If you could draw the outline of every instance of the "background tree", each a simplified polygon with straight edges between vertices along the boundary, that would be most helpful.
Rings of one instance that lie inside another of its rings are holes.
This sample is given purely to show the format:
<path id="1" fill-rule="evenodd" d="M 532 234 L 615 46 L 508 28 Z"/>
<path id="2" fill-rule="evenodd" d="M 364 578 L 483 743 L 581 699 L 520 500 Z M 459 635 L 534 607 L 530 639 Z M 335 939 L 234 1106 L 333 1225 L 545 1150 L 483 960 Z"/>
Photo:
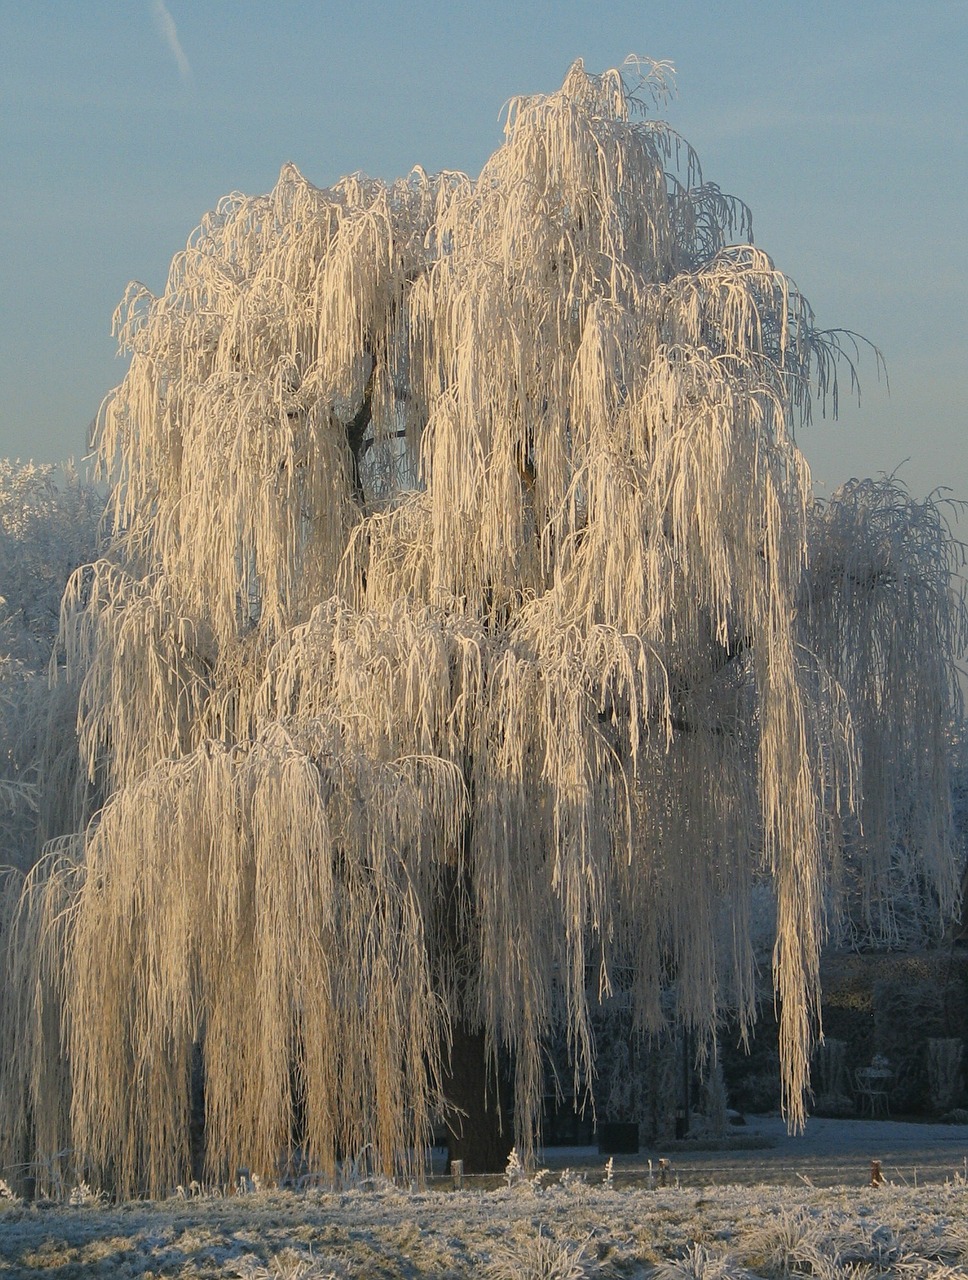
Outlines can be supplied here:
<path id="1" fill-rule="evenodd" d="M 44 840 L 80 819 L 69 803 L 74 791 L 67 776 L 46 755 L 51 748 L 60 754 L 60 765 L 70 773 L 77 760 L 72 740 L 76 706 L 65 687 L 52 692 L 48 679 L 48 667 L 57 636 L 61 597 L 73 572 L 98 554 L 98 527 L 105 502 L 93 487 L 82 482 L 69 463 L 59 484 L 54 466 L 0 460 L 0 743 L 0 860 L 25 872 L 36 860 Z M 59 796 L 40 793 L 49 785 L 59 791 Z"/>
<path id="2" fill-rule="evenodd" d="M 787 1115 L 799 1122 L 816 1019 L 824 899 L 856 791 L 849 701 L 819 607 L 810 633 L 810 536 L 825 536 L 792 428 L 810 414 L 811 386 L 836 396 L 838 335 L 817 331 L 807 301 L 750 240 L 749 211 L 703 179 L 694 152 L 643 106 L 664 93 L 665 66 L 649 65 L 635 90 L 615 71 L 592 77 L 576 62 L 558 93 L 510 103 L 504 143 L 477 178 L 417 171 L 390 186 L 358 175 L 319 191 L 287 165 L 269 196 L 226 198 L 174 259 L 163 295 L 132 286 L 117 319 L 131 371 L 101 411 L 98 447 L 113 482 L 114 539 L 107 557 L 75 577 L 64 603 L 63 658 L 79 697 L 78 748 L 90 789 L 90 821 L 54 846 L 32 875 L 11 934 L 2 1088 L 8 1132 L 32 1125 L 38 1151 L 73 1150 L 121 1190 L 168 1187 L 186 1175 L 192 1061 L 204 1062 L 206 1162 L 212 1174 L 243 1164 L 272 1173 L 282 1149 L 299 1140 L 323 1169 L 366 1144 L 386 1171 L 409 1164 L 472 1056 L 506 1054 L 513 1076 L 516 1140 L 528 1149 L 538 1121 L 545 1040 L 563 1026 L 580 1094 L 595 1061 L 590 1009 L 622 977 L 638 1034 L 681 1022 L 707 1044 L 726 1004 L 747 1029 L 755 1006 L 749 891 L 765 875 L 777 891 L 776 981 Z M 957 607 L 926 637 L 908 681 L 933 681 L 933 707 L 948 697 Z M 918 872 L 941 915 L 953 904 L 945 797 L 935 788 L 929 818 L 940 841 Z M 945 543 L 929 582 L 944 593 Z M 452 1045 L 464 1063 L 446 1083 Z"/>
<path id="3" fill-rule="evenodd" d="M 958 896 L 953 883 L 964 857 L 963 836 L 952 831 L 952 786 L 960 778 L 960 694 L 954 658 L 964 650 L 966 631 L 961 579 L 965 555 L 949 524 L 960 505 L 933 495 L 921 501 L 912 499 L 895 476 L 876 480 L 850 481 L 828 502 L 814 504 L 810 534 L 810 562 L 802 602 L 809 644 L 836 681 L 850 709 L 855 755 L 857 802 L 844 818 L 843 855 L 832 866 L 838 930 L 855 946 L 915 947 L 937 940 L 945 923 L 945 909 Z"/>
<path id="4" fill-rule="evenodd" d="M 21 1007 L 13 1002 L 17 965 L 8 948 L 13 915 L 25 877 L 49 837 L 77 827 L 85 808 L 83 777 L 79 767 L 74 731 L 77 712 L 76 692 L 64 683 L 51 688 L 47 670 L 57 637 L 61 596 L 73 571 L 97 555 L 103 496 L 81 481 L 69 463 L 60 482 L 54 466 L 0 460 L 0 987 L 4 992 L 4 1027 L 7 1034 L 19 1036 L 23 1023 Z M 26 1173 L 32 1154 L 22 1098 L 22 1081 L 15 1082 L 13 1095 L 5 1091 L 0 1098 L 0 1134 L 10 1177 Z"/>

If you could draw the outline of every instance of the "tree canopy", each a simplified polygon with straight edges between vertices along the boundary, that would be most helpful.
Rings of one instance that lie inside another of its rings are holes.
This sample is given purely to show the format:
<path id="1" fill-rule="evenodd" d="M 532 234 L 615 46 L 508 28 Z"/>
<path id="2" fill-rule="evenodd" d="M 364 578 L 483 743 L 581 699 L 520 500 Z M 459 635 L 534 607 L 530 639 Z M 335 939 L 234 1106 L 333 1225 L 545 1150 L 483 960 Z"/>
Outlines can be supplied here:
<path id="1" fill-rule="evenodd" d="M 75 575 L 63 606 L 60 677 L 76 690 L 79 830 L 53 843 L 28 879 L 8 936 L 2 1124 L 9 1149 L 29 1130 L 37 1152 L 72 1149 L 126 1190 L 184 1179 L 193 1053 L 204 1059 L 207 1165 L 272 1170 L 287 1145 L 303 1143 L 323 1169 L 368 1143 L 383 1169 L 404 1167 L 447 1102 L 441 1086 L 456 1025 L 477 1029 L 513 1063 L 516 1139 L 527 1149 L 536 1129 L 546 1038 L 565 1027 L 579 1091 L 594 1069 L 590 1008 L 615 989 L 626 991 L 643 1034 L 678 1020 L 708 1043 L 726 1007 L 749 1029 L 756 997 L 748 908 L 753 884 L 770 879 L 778 902 L 774 957 L 785 1107 L 800 1122 L 817 1022 L 819 948 L 839 890 L 850 889 L 873 928 L 891 930 L 899 891 L 920 920 L 951 914 L 957 879 L 943 762 L 965 611 L 948 584 L 958 553 L 938 502 L 913 503 L 894 481 L 858 483 L 819 505 L 793 433 L 853 370 L 851 338 L 820 330 L 800 290 L 752 243 L 750 211 L 704 178 L 693 150 L 654 114 L 668 68 L 648 63 L 634 86 L 617 71 L 591 76 L 576 62 L 559 92 L 510 102 L 503 142 L 477 178 L 418 170 L 390 185 L 357 174 L 319 190 L 288 164 L 268 196 L 224 198 L 174 259 L 163 294 L 132 286 L 116 318 L 131 369 L 101 411 L 97 447 L 113 488 L 113 540 L 107 556 Z"/>

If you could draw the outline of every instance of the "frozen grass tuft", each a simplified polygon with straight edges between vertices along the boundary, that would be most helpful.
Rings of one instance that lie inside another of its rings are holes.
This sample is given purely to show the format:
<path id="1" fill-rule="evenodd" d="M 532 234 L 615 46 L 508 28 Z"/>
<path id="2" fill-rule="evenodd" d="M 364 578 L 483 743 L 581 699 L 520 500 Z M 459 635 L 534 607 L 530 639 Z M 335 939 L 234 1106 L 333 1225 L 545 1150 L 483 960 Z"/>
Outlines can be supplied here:
<path id="1" fill-rule="evenodd" d="M 777 1279 L 798 1274 L 814 1274 L 826 1255 L 829 1259 L 829 1250 L 825 1248 L 827 1242 L 817 1221 L 802 1210 L 795 1210 L 778 1216 L 765 1225 L 749 1233 L 743 1241 L 743 1253 L 746 1263 L 760 1274 Z"/>
<path id="2" fill-rule="evenodd" d="M 583 1280 L 592 1273 L 592 1264 L 585 1256 L 587 1240 L 578 1245 L 557 1240 L 547 1235 L 539 1228 L 537 1235 L 508 1248 L 497 1250 L 485 1273 L 489 1280 Z"/>
<path id="3" fill-rule="evenodd" d="M 236 1273 L 240 1280 L 341 1280 L 340 1274 L 328 1268 L 323 1264 L 294 1250 L 285 1250 L 271 1259 L 268 1265 L 264 1265 L 254 1258 L 248 1257 L 238 1261 Z"/>
<path id="4" fill-rule="evenodd" d="M 694 1243 L 687 1247 L 679 1259 L 661 1262 L 655 1267 L 650 1280 L 743 1280 L 751 1274 L 723 1252 L 711 1250 L 701 1243 Z"/>

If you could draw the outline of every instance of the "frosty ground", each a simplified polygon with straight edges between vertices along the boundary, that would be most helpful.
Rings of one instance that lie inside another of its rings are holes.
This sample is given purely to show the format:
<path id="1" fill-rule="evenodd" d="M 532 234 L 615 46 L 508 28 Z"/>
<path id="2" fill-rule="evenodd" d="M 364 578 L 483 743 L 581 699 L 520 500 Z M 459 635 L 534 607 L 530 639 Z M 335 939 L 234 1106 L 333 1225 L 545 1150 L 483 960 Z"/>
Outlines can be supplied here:
<path id="1" fill-rule="evenodd" d="M 610 1180 L 602 1159 L 588 1149 L 546 1153 L 549 1172 L 539 1179 L 452 1189 L 443 1179 L 418 1192 L 391 1186 L 193 1197 L 107 1206 L 90 1202 L 59 1206 L 4 1203 L 0 1207 L 0 1277 L 227 1277 L 320 1280 L 330 1277 L 447 1277 L 538 1278 L 689 1276 L 711 1280 L 803 1274 L 845 1280 L 901 1275 L 935 1280 L 968 1274 L 968 1127 L 812 1119 L 804 1136 L 789 1138 L 777 1120 L 758 1120 L 748 1125 L 740 1148 L 700 1152 L 682 1147 L 673 1152 L 668 1186 L 655 1186 L 659 1155 L 615 1158 Z M 875 1189 L 868 1186 L 870 1158 L 879 1158 L 887 1183 Z"/>

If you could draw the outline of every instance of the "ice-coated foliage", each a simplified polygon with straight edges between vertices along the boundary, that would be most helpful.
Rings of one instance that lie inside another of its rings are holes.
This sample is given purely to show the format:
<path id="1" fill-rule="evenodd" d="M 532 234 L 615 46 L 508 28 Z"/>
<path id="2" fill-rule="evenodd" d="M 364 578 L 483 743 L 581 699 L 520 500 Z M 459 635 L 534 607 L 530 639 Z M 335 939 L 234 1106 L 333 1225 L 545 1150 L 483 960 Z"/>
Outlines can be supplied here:
<path id="1" fill-rule="evenodd" d="M 750 240 L 749 211 L 703 179 L 694 153 L 645 108 L 665 69 L 649 69 L 636 95 L 617 71 L 592 77 L 576 62 L 558 93 L 511 102 L 504 143 L 477 177 L 416 171 L 392 186 L 357 175 L 320 191 L 288 165 L 268 196 L 225 198 L 175 259 L 160 297 L 133 286 L 117 316 L 131 370 L 100 413 L 98 449 L 113 487 L 114 540 L 105 558 L 75 577 L 62 612 L 62 656 L 79 700 L 78 744 L 92 797 L 89 819 L 34 870 L 14 930 L 1 1085 L 8 1145 L 30 1128 L 38 1150 L 70 1150 L 124 1191 L 187 1182 L 190 1064 L 204 1062 L 207 1168 L 275 1171 L 281 1150 L 299 1142 L 322 1170 L 369 1144 L 377 1168 L 395 1171 L 418 1151 L 437 1109 L 451 1026 L 459 1019 L 511 1052 L 518 1149 L 529 1151 L 540 1101 L 543 1040 L 565 1025 L 579 1089 L 593 1069 L 590 1005 L 621 983 L 639 1030 L 657 1030 L 671 1016 L 708 1038 L 725 1003 L 752 1017 L 751 886 L 768 877 L 778 898 L 774 959 L 786 1109 L 799 1122 L 814 1035 L 828 871 L 850 858 L 878 910 L 899 877 L 944 915 L 954 896 L 947 796 L 925 781 L 940 748 L 962 611 L 948 601 L 949 541 L 896 489 L 851 490 L 819 509 L 793 435 L 817 392 L 835 397 L 839 338 L 818 331 L 802 294 Z M 858 806 L 860 766 L 874 796 L 892 795 L 890 869 L 878 871 L 877 805 Z M 915 718 L 894 732 L 881 713 L 896 695 Z"/>
<path id="2" fill-rule="evenodd" d="M 965 639 L 964 603 L 956 584 L 964 564 L 964 548 L 952 535 L 949 519 L 956 505 L 932 497 L 915 502 L 894 477 L 846 483 L 831 502 L 814 505 L 810 570 L 804 594 L 809 643 L 846 694 L 858 751 L 861 800 L 848 846 L 853 855 L 844 886 L 856 901 L 848 926 L 858 937 L 892 945 L 916 943 L 937 935 L 941 924 L 940 912 L 923 910 L 935 892 L 943 905 L 955 894 L 951 823 L 952 718 L 960 700 L 953 656 L 963 650 Z"/>
<path id="3" fill-rule="evenodd" d="M 61 597 L 72 573 L 98 553 L 98 531 L 105 500 L 69 466 L 59 484 L 55 466 L 0 459 L 0 863 L 26 870 L 36 858 L 42 841 L 63 828 L 72 789 L 69 776 L 77 762 L 71 725 L 77 709 L 68 690 L 50 690 L 47 670 L 58 629 Z"/>
<path id="4" fill-rule="evenodd" d="M 76 568 L 97 554 L 99 525 L 105 502 L 94 487 L 82 481 L 70 463 L 59 483 L 54 465 L 0 460 L 0 649 L 5 658 L 18 660 L 35 668 L 46 666 L 57 634 L 61 600 L 66 583 Z"/>

